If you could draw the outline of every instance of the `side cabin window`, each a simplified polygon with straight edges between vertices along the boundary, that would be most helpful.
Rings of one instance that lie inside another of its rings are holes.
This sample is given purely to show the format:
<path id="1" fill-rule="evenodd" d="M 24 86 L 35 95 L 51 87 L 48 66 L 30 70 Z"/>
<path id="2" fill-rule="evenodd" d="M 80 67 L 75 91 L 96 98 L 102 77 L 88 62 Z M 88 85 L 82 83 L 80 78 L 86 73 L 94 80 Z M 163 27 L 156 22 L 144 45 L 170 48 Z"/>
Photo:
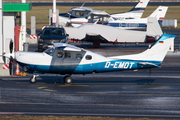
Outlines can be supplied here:
<path id="1" fill-rule="evenodd" d="M 82 54 L 77 54 L 76 57 L 76 59 L 82 59 Z"/>
<path id="2" fill-rule="evenodd" d="M 57 56 L 58 58 L 62 58 L 64 56 L 64 52 L 60 51 L 61 52 L 57 52 Z"/>
<path id="3" fill-rule="evenodd" d="M 90 55 L 86 55 L 86 60 L 91 60 L 92 58 L 92 56 Z"/>
<path id="4" fill-rule="evenodd" d="M 71 53 L 67 52 L 65 54 L 65 58 L 71 58 Z"/>
<path id="5" fill-rule="evenodd" d="M 53 56 L 55 50 L 52 48 L 48 48 L 50 49 L 46 49 L 44 52 L 49 55 L 52 56 Z"/>

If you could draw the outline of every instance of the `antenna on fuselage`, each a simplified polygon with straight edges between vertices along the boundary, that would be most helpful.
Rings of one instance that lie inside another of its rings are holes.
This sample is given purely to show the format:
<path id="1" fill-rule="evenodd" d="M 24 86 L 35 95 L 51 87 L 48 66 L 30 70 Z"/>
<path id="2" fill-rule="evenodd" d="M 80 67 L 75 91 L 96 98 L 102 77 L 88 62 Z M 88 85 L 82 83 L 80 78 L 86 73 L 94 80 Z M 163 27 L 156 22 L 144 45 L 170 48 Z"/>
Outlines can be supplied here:
<path id="1" fill-rule="evenodd" d="M 85 4 L 85 1 L 81 6 L 82 8 Z"/>

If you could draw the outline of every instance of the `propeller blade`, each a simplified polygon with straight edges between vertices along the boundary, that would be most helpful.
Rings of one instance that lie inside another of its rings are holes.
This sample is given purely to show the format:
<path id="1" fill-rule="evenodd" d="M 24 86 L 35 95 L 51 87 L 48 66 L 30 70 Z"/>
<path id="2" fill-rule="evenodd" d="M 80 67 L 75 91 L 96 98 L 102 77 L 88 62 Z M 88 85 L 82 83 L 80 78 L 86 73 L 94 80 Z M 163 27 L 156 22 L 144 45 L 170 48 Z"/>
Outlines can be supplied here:
<path id="1" fill-rule="evenodd" d="M 10 75 L 13 75 L 13 68 L 12 70 L 13 66 L 13 63 L 14 61 L 12 56 L 10 56 L 9 61 L 10 59 L 9 65 Z"/>
<path id="2" fill-rule="evenodd" d="M 9 44 L 9 48 L 11 54 L 13 50 L 13 41 L 11 40 Z"/>

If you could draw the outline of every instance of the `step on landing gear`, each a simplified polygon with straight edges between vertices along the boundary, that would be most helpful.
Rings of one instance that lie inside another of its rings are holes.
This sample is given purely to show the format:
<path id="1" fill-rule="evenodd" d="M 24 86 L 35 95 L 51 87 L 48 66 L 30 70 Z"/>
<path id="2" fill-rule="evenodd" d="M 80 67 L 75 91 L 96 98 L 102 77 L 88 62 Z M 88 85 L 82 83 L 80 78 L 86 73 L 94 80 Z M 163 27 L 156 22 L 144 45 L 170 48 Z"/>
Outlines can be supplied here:
<path id="1" fill-rule="evenodd" d="M 72 84 L 73 80 L 71 76 L 70 75 L 66 75 L 63 80 L 64 80 L 64 83 L 67 84 Z"/>
<path id="2" fill-rule="evenodd" d="M 36 83 L 36 77 L 40 76 L 38 75 L 33 75 L 30 79 L 30 83 Z"/>

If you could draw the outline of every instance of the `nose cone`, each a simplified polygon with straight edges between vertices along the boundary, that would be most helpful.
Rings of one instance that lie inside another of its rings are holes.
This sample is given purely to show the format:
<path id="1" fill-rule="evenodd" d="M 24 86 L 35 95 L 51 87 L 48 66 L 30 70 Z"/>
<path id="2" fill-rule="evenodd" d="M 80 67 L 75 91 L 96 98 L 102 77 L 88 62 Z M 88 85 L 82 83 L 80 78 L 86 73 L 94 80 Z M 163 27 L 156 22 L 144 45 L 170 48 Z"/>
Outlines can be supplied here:
<path id="1" fill-rule="evenodd" d="M 14 59 L 14 52 L 12 53 L 7 53 L 2 56 L 4 56 L 8 58 L 10 58 L 11 55 Z"/>

